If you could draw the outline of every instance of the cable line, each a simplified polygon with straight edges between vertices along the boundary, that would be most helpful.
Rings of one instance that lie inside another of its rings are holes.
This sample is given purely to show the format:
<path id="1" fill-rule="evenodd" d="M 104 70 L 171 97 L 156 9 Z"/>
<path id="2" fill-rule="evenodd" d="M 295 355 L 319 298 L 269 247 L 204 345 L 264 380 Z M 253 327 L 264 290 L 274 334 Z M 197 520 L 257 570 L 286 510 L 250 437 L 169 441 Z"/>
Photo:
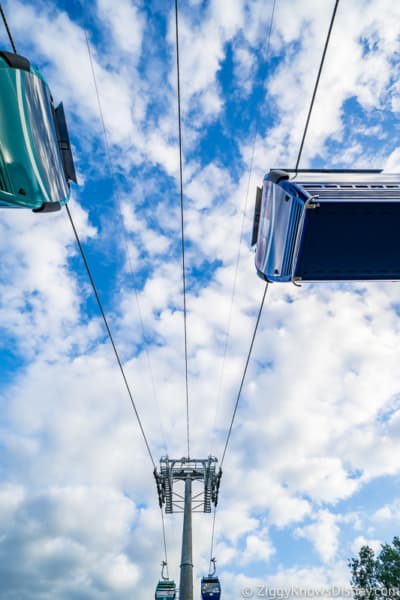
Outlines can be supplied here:
<path id="1" fill-rule="evenodd" d="M 13 37 L 9 28 L 8 24 L 3 8 L 2 4 L 0 4 L 0 10 L 1 16 L 7 32 L 9 39 L 10 42 L 14 53 L 17 54 L 17 52 Z"/>
<path id="2" fill-rule="evenodd" d="M 212 526 L 211 540 L 210 551 L 210 564 L 213 557 L 214 543 L 215 525 L 216 517 L 217 505 L 214 505 L 214 510 Z"/>
<path id="3" fill-rule="evenodd" d="M 163 545 L 164 551 L 164 562 L 165 562 L 167 578 L 169 579 L 168 561 L 167 548 L 166 538 L 165 523 L 164 515 L 162 507 L 160 507 L 161 516 L 162 522 Z"/>
<path id="4" fill-rule="evenodd" d="M 115 183 L 115 171 L 110 149 L 110 145 L 101 101 L 100 92 L 95 71 L 92 53 L 88 36 L 85 28 L 85 37 L 90 66 L 96 95 L 98 110 L 102 128 L 104 141 L 104 146 L 109 170 L 112 182 Z M 160 418 L 160 428 L 162 436 L 164 439 L 164 447 L 168 455 L 165 431 L 161 419 L 161 409 L 158 396 L 156 389 L 153 370 L 150 355 L 145 344 L 144 349 L 147 365 L 149 371 L 152 388 L 153 398 L 157 405 Z M 118 213 L 121 223 L 121 229 L 122 229 L 126 255 L 128 260 L 129 270 L 133 281 L 134 273 L 132 260 L 128 242 L 126 238 L 123 216 L 121 209 L 119 195 L 116 194 Z M 143 341 L 145 339 L 145 330 L 140 303 L 136 288 L 133 287 L 142 334 Z"/>
<path id="5" fill-rule="evenodd" d="M 102 304 L 84 251 L 68 205 L 66 205 L 66 210 L 75 236 L 77 244 L 85 266 L 91 285 L 93 291 L 111 343 L 113 348 L 116 359 L 126 388 L 141 432 L 151 461 L 154 468 L 156 467 L 144 429 L 129 385 L 126 376 L 118 351 L 116 347 L 112 333 Z"/>
<path id="6" fill-rule="evenodd" d="M 75 225 L 68 205 L 67 203 L 66 208 L 67 214 L 73 230 L 77 244 L 85 266 L 94 294 L 102 317 L 119 367 L 135 414 L 141 432 L 151 461 L 154 468 L 156 468 L 156 466 L 137 408 L 129 385 L 126 376 L 109 324 L 93 278 L 86 256 L 84 251 Z M 12 46 L 15 53 L 16 53 L 16 49 L 11 32 L 8 25 L 2 6 L 0 3 L 0 12 L 10 40 Z"/>
<path id="7" fill-rule="evenodd" d="M 108 138 L 101 101 L 96 77 L 94 67 L 92 54 L 90 45 L 86 29 L 84 30 L 85 38 L 89 60 L 96 96 L 99 112 L 103 133 L 104 138 L 104 142 L 108 163 L 110 166 L 110 158 Z M 110 168 L 111 173 L 110 173 L 113 177 L 113 173 Z"/>
<path id="8" fill-rule="evenodd" d="M 106 155 L 112 181 L 115 181 L 115 171 L 111 155 L 107 130 L 105 122 L 99 88 L 95 71 L 92 53 L 88 36 L 85 28 L 85 37 L 90 66 L 97 100 L 99 114 L 103 132 L 104 144 Z M 162 423 L 160 406 L 155 384 L 154 377 L 150 355 L 146 347 L 144 347 L 145 352 L 152 385 L 153 397 L 156 401 L 158 408 L 158 412 L 160 416 L 160 424 L 162 432 L 166 454 L 168 454 L 165 432 Z M 130 272 L 133 279 L 133 267 L 131 255 L 128 242 L 126 238 L 123 217 L 120 206 L 120 202 L 117 202 L 125 246 Z M 164 515 L 161 507 L 162 536 L 164 555 L 164 559 L 163 563 L 165 566 L 167 579 L 169 579 L 168 558 L 166 535 Z M 134 287 L 134 292 L 142 333 L 143 341 L 145 338 L 145 331 L 141 308 L 136 288 Z"/>
<path id="9" fill-rule="evenodd" d="M 296 163 L 295 171 L 297 171 L 301 157 L 308 128 L 320 79 L 329 42 L 339 2 L 339 0 L 336 0 L 324 46 L 323 52 L 313 93 L 303 134 Z M 264 291 L 251 343 L 247 359 L 238 394 L 233 413 L 220 465 L 222 465 L 224 461 L 236 414 L 246 374 L 259 323 L 268 287 L 268 283 L 267 281 Z"/>
<path id="10" fill-rule="evenodd" d="M 234 280 L 232 288 L 230 307 L 228 319 L 228 324 L 225 338 L 222 362 L 219 378 L 215 416 L 213 429 L 215 429 L 217 417 L 217 413 L 220 399 L 226 359 L 230 336 L 234 299 L 235 299 L 238 275 L 241 253 L 241 248 L 243 239 L 244 227 L 247 210 L 251 179 L 253 170 L 257 133 L 257 128 L 255 128 L 252 143 L 252 151 L 246 191 L 244 207 L 242 212 L 242 216 L 238 250 L 236 259 L 234 275 Z M 270 45 L 273 25 L 276 5 L 276 0 L 273 0 L 273 4 L 271 14 L 264 56 L 265 63 L 267 66 L 270 56 Z M 253 114 L 257 115 L 260 104 L 260 100 L 258 100 Z M 252 120 L 256 122 L 256 116 Z"/>
<path id="11" fill-rule="evenodd" d="M 305 140 L 307 133 L 309 124 L 320 79 L 330 38 L 331 33 L 333 26 L 339 2 L 339 0 L 336 0 L 335 3 L 327 35 L 319 68 L 317 76 L 308 113 L 304 130 L 300 146 L 296 163 L 295 167 L 296 175 L 297 173 L 301 157 Z"/>
<path id="12" fill-rule="evenodd" d="M 184 216 L 183 195 L 183 177 L 182 154 L 182 138 L 181 115 L 180 73 L 179 52 L 179 39 L 178 16 L 178 0 L 175 0 L 175 17 L 176 51 L 177 81 L 178 126 L 179 132 L 179 155 L 180 187 L 180 201 L 181 223 L 181 243 L 182 265 L 183 297 L 184 327 L 184 341 L 185 363 L 185 376 L 186 398 L 186 418 L 187 440 L 187 456 L 190 457 L 190 440 L 189 417 L 189 397 L 188 374 L 188 362 L 187 339 L 187 319 L 186 296 L 185 260 Z"/>
<path id="13" fill-rule="evenodd" d="M 250 184 L 253 170 L 255 151 L 257 136 L 257 129 L 255 129 L 252 142 L 252 152 L 248 177 L 244 208 L 242 213 L 242 217 L 238 251 L 236 259 L 234 278 L 232 290 L 228 324 L 224 347 L 222 366 L 220 373 L 217 400 L 217 405 L 214 422 L 214 429 L 216 422 L 218 405 L 220 397 L 225 363 L 229 341 L 234 299 L 235 298 L 238 274 L 243 236 L 245 219 L 247 208 L 250 188 Z M 261 303 L 249 352 L 247 358 L 242 380 L 233 413 L 220 465 L 221 469 L 224 460 L 240 398 L 241 393 L 257 330 L 263 307 L 268 285 L 266 284 Z M 273 0 L 272 8 L 267 38 L 265 53 L 265 64 L 267 65 L 269 60 L 270 54 L 271 39 L 275 13 L 276 5 L 276 0 Z M 210 564 L 213 557 L 215 530 L 216 514 L 217 508 L 215 505 L 212 526 L 210 549 Z M 258 101 L 255 112 L 258 112 L 260 101 Z"/>
<path id="14" fill-rule="evenodd" d="M 268 281 L 265 285 L 254 330 L 253 333 L 252 338 L 243 373 L 239 389 L 228 432 L 220 464 L 221 469 L 222 468 L 230 438 L 235 418 L 243 387 L 254 343 L 264 304 L 266 295 L 269 287 Z"/>

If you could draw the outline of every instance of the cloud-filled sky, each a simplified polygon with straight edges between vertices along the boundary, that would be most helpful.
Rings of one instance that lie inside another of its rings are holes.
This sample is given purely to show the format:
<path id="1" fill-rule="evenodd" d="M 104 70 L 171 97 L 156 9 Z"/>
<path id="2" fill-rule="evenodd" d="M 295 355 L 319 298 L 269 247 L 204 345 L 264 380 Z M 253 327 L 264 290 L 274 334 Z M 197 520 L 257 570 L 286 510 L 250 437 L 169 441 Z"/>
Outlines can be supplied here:
<path id="1" fill-rule="evenodd" d="M 21 210 L 3 210 L 0 214 L 0 360 L 0 597 L 6 599 L 113 599 L 153 597 L 163 555 L 160 516 L 151 465 L 74 240 L 66 212 L 40 215 Z M 395 283 L 323 284 L 273 284 L 269 289 L 225 463 L 216 522 L 214 551 L 225 598 L 240 598 L 243 586 L 324 586 L 349 584 L 347 561 L 366 542 L 376 547 L 400 533 L 399 461 L 400 423 L 400 287 Z M 186 454 L 186 427 L 174 2 L 159 1 L 5 0 L 3 4 L 19 53 L 28 57 L 46 77 L 56 102 L 64 101 L 79 181 L 73 188 L 70 205 L 155 458 Z M 255 190 L 269 168 L 294 166 L 334 0 L 276 0 L 271 39 L 267 44 L 273 4 L 271 0 L 187 0 L 180 4 L 180 50 L 191 455 L 221 455 L 264 287 L 256 275 L 250 241 Z M 347 0 L 340 3 L 300 166 L 400 170 L 399 109 L 400 4 L 391 0 Z M 200 578 L 208 569 L 212 516 L 194 514 L 194 557 L 197 597 Z M 181 515 L 165 516 L 170 575 L 179 580 Z M 9 49 L 6 33 L 2 30 L 2 48 Z"/>

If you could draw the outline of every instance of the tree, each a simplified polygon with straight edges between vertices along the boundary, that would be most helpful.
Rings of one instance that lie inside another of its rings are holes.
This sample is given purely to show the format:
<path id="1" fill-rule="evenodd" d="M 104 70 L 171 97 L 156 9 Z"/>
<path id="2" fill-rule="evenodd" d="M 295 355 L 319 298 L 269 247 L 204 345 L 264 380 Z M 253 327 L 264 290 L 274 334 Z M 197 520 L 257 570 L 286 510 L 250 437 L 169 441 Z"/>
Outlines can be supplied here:
<path id="1" fill-rule="evenodd" d="M 350 559 L 349 564 L 352 576 L 351 579 L 351 583 L 355 597 L 362 596 L 371 600 L 374 600 L 376 596 L 377 582 L 377 572 L 375 555 L 373 549 L 368 546 L 362 546 L 359 552 L 359 557 Z"/>
<path id="2" fill-rule="evenodd" d="M 364 546 L 360 549 L 358 557 L 350 559 L 348 563 L 351 571 L 351 582 L 353 589 L 355 598 L 364 598 L 368 600 L 383 599 L 400 599 L 400 537 L 394 537 L 392 544 L 383 544 L 379 553 L 376 557 L 373 549 L 368 546 Z"/>
<path id="3" fill-rule="evenodd" d="M 377 559 L 377 570 L 379 574 L 379 580 L 383 587 L 390 589 L 400 589 L 400 537 L 394 537 L 392 545 L 386 544 L 382 545 L 382 549 Z M 397 596 L 400 597 L 400 590 Z"/>

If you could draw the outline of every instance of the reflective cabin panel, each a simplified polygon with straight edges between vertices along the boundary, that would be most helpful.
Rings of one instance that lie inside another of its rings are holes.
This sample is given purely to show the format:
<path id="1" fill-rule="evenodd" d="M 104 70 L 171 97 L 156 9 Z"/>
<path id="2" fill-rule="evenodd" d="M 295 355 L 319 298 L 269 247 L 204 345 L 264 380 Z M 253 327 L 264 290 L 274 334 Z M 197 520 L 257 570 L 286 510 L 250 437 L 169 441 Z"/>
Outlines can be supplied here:
<path id="1" fill-rule="evenodd" d="M 48 86 L 41 76 L 24 57 L 2 51 L 0 55 L 0 207 L 27 207 L 33 210 L 46 212 L 58 209 L 68 201 L 70 193 L 69 179 L 76 181 L 75 171 L 63 111 L 57 115 Z M 57 119 L 63 128 L 62 137 L 58 130 Z M 67 160 L 69 166 L 67 173 L 66 167 Z"/>
<path id="2" fill-rule="evenodd" d="M 255 266 L 260 277 L 270 282 L 302 281 L 400 280 L 400 245 L 397 240 L 400 221 L 400 176 L 374 171 L 307 171 L 296 174 L 290 171 L 272 170 L 264 179 L 261 204 L 257 203 L 254 224 L 253 238 L 256 242 Z"/>

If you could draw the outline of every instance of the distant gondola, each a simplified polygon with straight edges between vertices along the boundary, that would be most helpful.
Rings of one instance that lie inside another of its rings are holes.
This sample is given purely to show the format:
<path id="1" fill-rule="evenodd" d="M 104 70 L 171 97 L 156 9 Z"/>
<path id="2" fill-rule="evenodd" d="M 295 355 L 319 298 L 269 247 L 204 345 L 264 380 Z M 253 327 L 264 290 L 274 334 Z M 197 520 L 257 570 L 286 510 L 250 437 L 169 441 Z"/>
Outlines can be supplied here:
<path id="1" fill-rule="evenodd" d="M 55 109 L 51 94 L 47 84 L 41 75 L 25 57 L 4 51 L 0 51 L 0 207 L 13 208 L 29 208 L 36 212 L 51 212 L 59 209 L 68 201 L 70 194 L 69 180 L 77 181 L 62 103 Z"/>
<path id="2" fill-rule="evenodd" d="M 215 565 L 215 558 L 212 558 L 210 562 L 210 571 L 208 575 L 202 577 L 201 584 L 201 596 L 202 600 L 220 600 L 221 596 L 221 586 L 218 578 L 215 574 L 216 570 Z M 213 569 L 211 569 L 211 564 L 213 564 Z"/>
<path id="3" fill-rule="evenodd" d="M 175 600 L 176 596 L 176 585 L 174 581 L 166 580 L 162 580 L 158 582 L 155 593 L 155 600 Z"/>
<path id="4" fill-rule="evenodd" d="M 256 245 L 256 269 L 261 278 L 269 282 L 387 280 L 400 280 L 400 245 L 398 241 L 400 218 L 400 175 L 385 174 L 381 171 L 309 170 L 299 170 L 297 176 L 293 171 L 271 170 L 264 179 L 263 188 L 258 188 L 253 229 L 252 245 Z"/>
<path id="5" fill-rule="evenodd" d="M 169 579 L 168 574 L 167 567 L 167 563 L 164 559 L 161 563 L 161 577 L 157 585 L 155 593 L 155 600 L 175 600 L 176 596 L 176 585 L 174 581 Z"/>
<path id="6" fill-rule="evenodd" d="M 221 594 L 221 588 L 219 578 L 215 576 L 204 576 L 201 581 L 201 594 L 202 600 L 220 600 Z"/>

